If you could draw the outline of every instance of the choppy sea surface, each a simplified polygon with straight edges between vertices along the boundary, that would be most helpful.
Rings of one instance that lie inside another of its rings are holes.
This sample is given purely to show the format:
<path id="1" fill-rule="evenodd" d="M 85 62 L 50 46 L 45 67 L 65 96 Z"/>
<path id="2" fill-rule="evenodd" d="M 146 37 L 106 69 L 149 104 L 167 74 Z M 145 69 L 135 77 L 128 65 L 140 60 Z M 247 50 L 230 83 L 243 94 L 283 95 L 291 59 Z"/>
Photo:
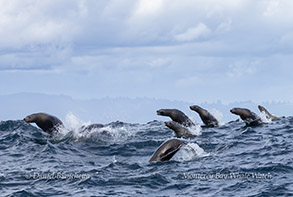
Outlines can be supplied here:
<path id="1" fill-rule="evenodd" d="M 199 136 L 193 139 L 181 139 L 188 144 L 181 148 L 169 162 L 148 162 L 154 151 L 164 142 L 175 137 L 174 133 L 160 121 L 153 121 L 143 124 L 134 124 L 119 122 L 110 123 L 103 128 L 83 133 L 78 132 L 79 124 L 73 124 L 72 128 L 57 136 L 52 137 L 42 131 L 34 125 L 28 124 L 21 120 L 0 121 L 0 156 L 1 160 L 0 177 L 0 196 L 136 196 L 293 196 L 293 117 L 288 117 L 280 120 L 264 124 L 257 127 L 246 127 L 242 121 L 237 120 L 226 123 L 217 128 L 193 128 Z"/>

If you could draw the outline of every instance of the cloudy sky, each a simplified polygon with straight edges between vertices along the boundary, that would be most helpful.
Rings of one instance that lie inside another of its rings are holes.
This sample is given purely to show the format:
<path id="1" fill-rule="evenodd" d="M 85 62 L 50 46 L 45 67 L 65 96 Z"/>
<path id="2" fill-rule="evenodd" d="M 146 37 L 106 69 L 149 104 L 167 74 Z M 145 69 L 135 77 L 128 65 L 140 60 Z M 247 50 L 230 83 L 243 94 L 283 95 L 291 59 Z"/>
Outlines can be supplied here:
<path id="1" fill-rule="evenodd" d="M 0 0 L 0 94 L 27 92 L 68 95 L 74 98 L 83 99 L 110 97 L 144 97 L 197 102 L 213 102 L 220 100 L 225 103 L 250 100 L 257 102 L 268 101 L 293 101 L 293 95 L 293 11 L 293 1 L 289 0 L 144 0 L 22 0 Z"/>

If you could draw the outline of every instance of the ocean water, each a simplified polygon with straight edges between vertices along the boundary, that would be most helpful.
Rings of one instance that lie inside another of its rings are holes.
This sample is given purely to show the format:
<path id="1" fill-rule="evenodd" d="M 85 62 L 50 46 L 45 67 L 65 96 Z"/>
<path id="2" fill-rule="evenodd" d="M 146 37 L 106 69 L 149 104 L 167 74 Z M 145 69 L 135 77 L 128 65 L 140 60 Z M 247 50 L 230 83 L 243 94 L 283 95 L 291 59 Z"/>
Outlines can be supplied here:
<path id="1" fill-rule="evenodd" d="M 187 143 L 169 162 L 148 162 L 153 153 L 164 141 L 174 138 L 175 134 L 160 121 L 153 121 L 143 124 L 132 124 L 120 122 L 114 122 L 107 125 L 102 129 L 98 129 L 85 133 L 80 133 L 77 128 L 81 126 L 78 121 L 74 121 L 71 116 L 72 123 L 71 128 L 57 136 L 51 137 L 35 126 L 20 120 L 0 121 L 0 155 L 1 159 L 0 180 L 1 196 L 141 196 L 293 196 L 293 118 L 289 117 L 276 121 L 267 123 L 257 127 L 246 127 L 242 121 L 237 120 L 226 123 L 217 128 L 203 128 L 195 127 L 194 132 L 201 135 L 193 139 L 181 139 Z"/>

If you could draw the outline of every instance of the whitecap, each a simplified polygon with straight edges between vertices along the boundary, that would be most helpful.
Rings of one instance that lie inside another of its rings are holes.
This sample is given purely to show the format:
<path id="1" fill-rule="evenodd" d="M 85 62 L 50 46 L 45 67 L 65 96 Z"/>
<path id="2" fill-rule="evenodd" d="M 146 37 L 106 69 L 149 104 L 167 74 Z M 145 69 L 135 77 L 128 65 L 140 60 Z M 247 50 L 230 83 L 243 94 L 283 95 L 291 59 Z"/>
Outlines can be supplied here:
<path id="1" fill-rule="evenodd" d="M 209 111 L 218 121 L 219 122 L 219 126 L 221 126 L 225 124 L 223 120 L 223 116 L 222 112 L 219 111 L 215 109 L 213 109 Z"/>
<path id="2" fill-rule="evenodd" d="M 208 156 L 209 154 L 204 151 L 198 144 L 194 143 L 187 143 L 186 145 L 182 146 L 180 150 L 173 156 L 175 157 L 173 157 L 175 161 L 189 161 L 194 159 L 200 157 Z"/>
<path id="3" fill-rule="evenodd" d="M 201 131 L 202 129 L 200 125 L 197 124 L 193 126 L 187 128 L 189 132 L 193 135 L 197 136 L 201 135 Z"/>
<path id="4" fill-rule="evenodd" d="M 124 123 L 118 124 L 116 124 L 121 122 L 114 122 L 109 124 L 102 127 L 95 128 L 89 129 L 84 129 L 92 123 L 89 121 L 87 122 L 83 121 L 71 112 L 69 112 L 66 116 L 66 123 L 69 127 L 73 137 L 74 141 L 78 141 L 90 139 L 94 141 L 100 141 L 98 140 L 109 141 L 115 141 L 113 142 L 123 141 L 135 135 L 138 131 L 139 130 L 134 128 L 136 127 L 128 126 L 130 125 Z M 65 135 L 70 131 L 66 130 L 68 131 L 63 131 L 60 133 L 64 133 Z"/>
<path id="5" fill-rule="evenodd" d="M 260 117 L 262 122 L 266 123 L 270 123 L 273 121 L 271 119 L 267 117 L 267 115 L 264 111 L 260 113 L 259 116 Z"/>

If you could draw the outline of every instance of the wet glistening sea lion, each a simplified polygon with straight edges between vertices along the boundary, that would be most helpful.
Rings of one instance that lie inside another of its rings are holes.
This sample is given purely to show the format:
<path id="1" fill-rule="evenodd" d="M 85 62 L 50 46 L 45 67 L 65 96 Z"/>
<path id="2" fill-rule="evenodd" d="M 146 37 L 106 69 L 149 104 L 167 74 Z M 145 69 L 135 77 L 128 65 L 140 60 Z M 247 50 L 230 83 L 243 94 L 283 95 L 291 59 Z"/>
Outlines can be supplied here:
<path id="1" fill-rule="evenodd" d="M 273 121 L 280 119 L 279 117 L 274 116 L 267 111 L 266 108 L 262 107 L 264 106 L 258 105 L 258 109 L 261 110 L 259 111 L 265 113 L 266 117 L 267 118 L 272 120 Z"/>
<path id="2" fill-rule="evenodd" d="M 163 162 L 168 161 L 173 157 L 175 153 L 179 151 L 181 147 L 185 144 L 183 141 L 176 139 L 172 139 L 165 142 L 161 145 L 160 146 L 154 153 L 148 162 L 159 161 Z"/>
<path id="3" fill-rule="evenodd" d="M 29 115 L 24 118 L 24 121 L 28 123 L 36 123 L 39 128 L 48 133 L 51 134 L 54 132 L 58 131 L 58 129 L 63 128 L 64 128 L 64 126 L 61 120 L 58 118 L 52 115 L 44 113 L 35 113 L 30 115 Z"/>
<path id="4" fill-rule="evenodd" d="M 175 109 L 159 109 L 161 110 L 157 110 L 157 115 L 166 116 L 170 117 L 172 120 L 187 127 L 190 127 L 196 125 L 188 118 L 189 117 L 182 112 L 182 111 Z"/>
<path id="5" fill-rule="evenodd" d="M 193 138 L 197 136 L 195 135 L 194 135 L 188 130 L 189 129 L 181 125 L 174 121 L 167 121 L 169 122 L 165 122 L 165 124 L 168 128 L 172 129 L 175 133 L 176 137 L 181 138 L 181 137 L 184 138 Z"/>
<path id="6" fill-rule="evenodd" d="M 190 106 L 190 109 L 197 112 L 199 115 L 201 119 L 206 126 L 207 127 L 215 127 L 219 126 L 219 123 L 217 119 L 205 109 L 204 109 L 197 105 L 192 105 L 194 106 Z"/>
<path id="7" fill-rule="evenodd" d="M 234 108 L 229 111 L 234 114 L 239 115 L 242 120 L 247 124 L 245 125 L 252 126 L 256 126 L 262 124 L 261 118 L 256 114 L 248 109 L 244 108 Z"/>

